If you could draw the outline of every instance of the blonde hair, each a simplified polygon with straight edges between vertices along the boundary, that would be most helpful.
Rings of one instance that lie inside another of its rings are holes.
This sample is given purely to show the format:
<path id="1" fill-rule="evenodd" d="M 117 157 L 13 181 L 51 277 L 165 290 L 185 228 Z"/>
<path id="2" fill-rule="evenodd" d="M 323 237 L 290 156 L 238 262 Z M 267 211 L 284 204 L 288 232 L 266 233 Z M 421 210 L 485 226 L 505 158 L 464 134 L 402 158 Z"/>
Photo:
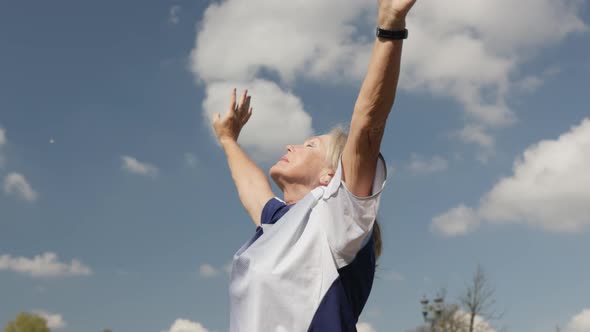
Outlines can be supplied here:
<path id="1" fill-rule="evenodd" d="M 338 168 L 338 163 L 345 146 L 348 137 L 346 131 L 343 126 L 339 125 L 331 130 L 328 134 L 330 138 L 326 153 L 326 160 L 332 169 L 335 170 Z M 380 258 L 382 251 L 382 242 L 381 231 L 379 223 L 375 220 L 373 228 L 373 232 L 374 248 L 376 258 Z"/>

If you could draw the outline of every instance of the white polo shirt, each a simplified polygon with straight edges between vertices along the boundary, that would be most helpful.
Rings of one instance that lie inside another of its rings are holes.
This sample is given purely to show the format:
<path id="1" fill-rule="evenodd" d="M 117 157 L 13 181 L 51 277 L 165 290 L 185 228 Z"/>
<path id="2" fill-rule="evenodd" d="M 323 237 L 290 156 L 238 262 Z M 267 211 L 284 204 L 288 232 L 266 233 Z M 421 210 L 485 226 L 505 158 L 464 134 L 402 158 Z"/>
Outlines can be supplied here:
<path id="1" fill-rule="evenodd" d="M 386 182 L 386 165 L 381 154 L 378 159 L 372 195 L 365 198 L 359 198 L 350 193 L 341 179 L 342 167 L 341 162 L 329 185 L 317 187 L 296 204 L 288 206 L 278 198 L 271 199 L 263 209 L 261 226 L 257 228 L 256 234 L 237 251 L 233 258 L 230 286 L 230 332 L 244 332 L 355 331 L 358 318 L 368 298 L 374 277 L 375 261 L 372 232 L 380 201 L 380 195 Z"/>

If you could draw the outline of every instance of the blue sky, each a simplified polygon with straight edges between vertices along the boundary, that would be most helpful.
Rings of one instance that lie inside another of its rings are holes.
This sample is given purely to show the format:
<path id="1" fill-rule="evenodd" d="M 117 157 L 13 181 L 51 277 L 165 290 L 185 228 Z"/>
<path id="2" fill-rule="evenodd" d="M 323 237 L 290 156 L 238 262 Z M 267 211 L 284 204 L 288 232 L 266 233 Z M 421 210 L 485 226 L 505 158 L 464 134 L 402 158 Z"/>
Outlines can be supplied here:
<path id="1" fill-rule="evenodd" d="M 0 300 L 0 326 L 22 311 L 44 311 L 57 331 L 179 331 L 183 323 L 189 331 L 226 331 L 228 327 L 227 262 L 254 230 L 239 202 L 223 154 L 212 137 L 207 118 L 215 111 L 225 112 L 232 86 L 251 91 L 254 114 L 240 141 L 265 170 L 278 159 L 285 144 L 301 142 L 307 136 L 328 131 L 334 124 L 348 123 L 371 51 L 376 8 L 372 1 L 356 0 L 292 3 L 222 1 L 64 2 L 10 1 L 0 4 Z M 572 332 L 587 331 L 590 318 L 590 265 L 586 264 L 590 240 L 590 94 L 590 5 L 578 0 L 475 1 L 457 0 L 450 4 L 419 0 L 408 21 L 410 37 L 405 44 L 403 71 L 396 103 L 381 148 L 391 170 L 380 208 L 385 246 L 373 292 L 361 318 L 365 331 L 404 331 L 421 323 L 419 299 L 447 286 L 449 301 L 455 300 L 478 263 L 483 265 L 496 289 L 497 308 L 505 313 L 497 325 L 513 331 L 550 332 L 557 323 Z"/>

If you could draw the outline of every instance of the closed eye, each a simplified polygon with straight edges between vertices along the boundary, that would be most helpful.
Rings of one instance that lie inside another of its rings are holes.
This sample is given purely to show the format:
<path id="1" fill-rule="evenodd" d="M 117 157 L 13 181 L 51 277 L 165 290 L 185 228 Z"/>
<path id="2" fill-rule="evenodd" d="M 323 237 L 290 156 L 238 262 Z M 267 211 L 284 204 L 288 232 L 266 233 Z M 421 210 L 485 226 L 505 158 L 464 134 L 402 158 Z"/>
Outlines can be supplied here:
<path id="1" fill-rule="evenodd" d="M 306 143 L 305 142 L 305 147 L 315 147 L 316 145 L 315 139 L 310 141 Z"/>

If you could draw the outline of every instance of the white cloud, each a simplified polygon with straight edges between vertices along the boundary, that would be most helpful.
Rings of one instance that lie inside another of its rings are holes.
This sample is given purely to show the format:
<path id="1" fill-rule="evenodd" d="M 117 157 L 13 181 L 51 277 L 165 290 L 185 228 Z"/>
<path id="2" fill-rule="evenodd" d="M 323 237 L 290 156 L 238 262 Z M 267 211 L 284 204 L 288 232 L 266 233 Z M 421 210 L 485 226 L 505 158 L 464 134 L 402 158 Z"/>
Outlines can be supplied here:
<path id="1" fill-rule="evenodd" d="M 262 160 L 271 160 L 280 156 L 288 144 L 298 144 L 313 135 L 313 130 L 311 126 L 311 117 L 304 111 L 302 101 L 293 94 L 281 90 L 279 86 L 272 82 L 261 80 L 256 80 L 248 84 L 240 83 L 233 84 L 228 82 L 211 84 L 207 86 L 207 94 L 203 103 L 204 115 L 209 128 L 215 112 L 219 112 L 223 115 L 228 109 L 231 92 L 234 87 L 243 86 L 248 89 L 248 94 L 252 96 L 252 103 L 253 111 L 252 116 L 240 135 L 239 140 L 240 144 L 250 151 L 255 159 Z M 243 90 L 237 90 L 238 99 Z"/>
<path id="2" fill-rule="evenodd" d="M 358 80 L 364 75 L 371 49 L 370 34 L 362 39 L 354 37 L 358 32 L 353 23 L 369 11 L 376 11 L 376 5 L 370 0 L 339 0 L 284 2 L 270 2 L 266 0 L 253 0 L 246 2 L 238 0 L 229 0 L 221 3 L 212 3 L 205 12 L 196 42 L 196 46 L 191 55 L 193 72 L 201 79 L 207 82 L 220 81 L 249 81 L 255 78 L 257 74 L 262 68 L 277 72 L 283 82 L 292 83 L 298 75 L 318 80 L 328 80 L 333 82 L 354 79 Z M 240 26 L 240 37 L 236 38 L 234 26 Z M 228 51 L 228 40 L 232 41 L 230 50 L 248 50 L 247 52 L 235 51 Z"/>
<path id="3" fill-rule="evenodd" d="M 208 332 L 208 330 L 199 323 L 184 319 L 177 319 L 168 330 L 161 332 Z"/>
<path id="4" fill-rule="evenodd" d="M 408 21 L 411 38 L 405 45 L 402 81 L 401 86 L 407 89 L 427 89 L 435 94 L 452 97 L 462 105 L 470 119 L 470 123 L 494 128 L 507 125 L 515 121 L 515 115 L 507 106 L 507 98 L 514 84 L 521 81 L 516 68 L 544 48 L 558 42 L 573 32 L 584 31 L 588 28 L 577 15 L 582 2 L 577 0 L 525 0 L 517 2 L 509 0 L 488 1 L 484 0 L 457 0 L 452 7 L 438 1 L 418 2 Z M 471 141 L 488 146 L 491 140 L 480 138 Z M 524 85 L 530 88 L 540 83 L 529 79 Z M 538 22 L 547 22 L 542 27 Z"/>
<path id="5" fill-rule="evenodd" d="M 477 211 L 461 205 L 438 217 L 434 218 L 431 227 L 443 234 L 448 236 L 465 234 L 477 226 L 479 220 L 495 223 L 522 223 L 534 227 L 556 232 L 575 232 L 590 227 L 590 173 L 587 168 L 590 163 L 590 118 L 586 118 L 578 125 L 554 140 L 544 140 L 527 148 L 521 157 L 515 161 L 512 175 L 501 179 L 481 199 Z"/>
<path id="6" fill-rule="evenodd" d="M 578 314 L 573 317 L 568 324 L 566 332 L 586 332 L 590 331 L 590 308 L 584 310 Z"/>
<path id="7" fill-rule="evenodd" d="M 512 175 L 502 179 L 482 198 L 480 205 L 480 215 L 488 221 L 500 223 L 524 223 L 550 231 L 577 231 L 590 225 L 590 174 L 589 170 L 590 160 L 590 119 L 585 119 L 581 124 L 575 127 L 555 140 L 545 140 L 527 148 L 522 157 L 515 162 Z"/>
<path id="8" fill-rule="evenodd" d="M 541 75 L 530 75 L 523 78 L 516 82 L 516 87 L 524 92 L 531 93 L 535 91 L 544 83 L 546 79 L 554 76 L 561 72 L 560 66 L 551 66 L 545 69 Z"/>
<path id="9" fill-rule="evenodd" d="M 201 277 L 206 278 L 213 278 L 219 275 L 219 270 L 209 264 L 202 264 L 199 268 L 199 273 Z"/>
<path id="10" fill-rule="evenodd" d="M 433 231 L 443 236 L 451 237 L 452 236 L 464 235 L 474 230 L 479 224 L 479 219 L 476 212 L 472 209 L 462 204 L 450 210 L 443 214 L 433 218 L 430 228 Z"/>
<path id="11" fill-rule="evenodd" d="M 477 160 L 484 164 L 494 155 L 494 151 L 495 139 L 488 131 L 485 127 L 481 125 L 471 124 L 466 124 L 464 128 L 453 134 L 461 140 L 466 143 L 472 143 L 478 145 L 479 149 L 476 154 Z"/>
<path id="12" fill-rule="evenodd" d="M 376 331 L 372 326 L 371 324 L 364 322 L 358 322 L 356 326 L 358 332 L 376 332 Z"/>
<path id="13" fill-rule="evenodd" d="M 408 167 L 412 172 L 417 173 L 431 173 L 443 171 L 448 168 L 448 161 L 440 156 L 433 156 L 429 158 L 416 154 L 412 154 L 410 163 L 409 163 Z"/>
<path id="14" fill-rule="evenodd" d="M 51 329 L 61 329 L 67 326 L 67 324 L 64 320 L 62 316 L 63 315 L 51 313 L 43 310 L 35 310 L 32 312 L 43 318 L 47 322 L 47 326 Z"/>
<path id="15" fill-rule="evenodd" d="M 400 88 L 452 98 L 460 104 L 467 115 L 465 128 L 456 135 L 465 141 L 493 150 L 493 137 L 490 130 L 514 123 L 517 117 L 508 105 L 509 95 L 524 89 L 531 90 L 541 84 L 544 75 L 522 72 L 519 67 L 544 48 L 559 42 L 572 33 L 588 30 L 578 15 L 582 0 L 524 0 L 516 2 L 509 0 L 456 0 L 452 7 L 440 1 L 419 1 L 408 18 L 410 38 L 405 44 Z M 227 0 L 213 3 L 206 10 L 199 26 L 194 48 L 191 52 L 191 69 L 197 79 L 206 85 L 231 82 L 253 82 L 263 71 L 277 75 L 282 85 L 291 86 L 299 79 L 337 85 L 346 84 L 358 85 L 366 73 L 374 39 L 372 30 L 365 29 L 366 25 L 374 26 L 377 10 L 374 0 L 337 0 L 284 2 Z M 275 84 L 271 95 L 280 103 L 274 108 L 259 107 L 259 118 L 272 120 L 273 125 L 280 124 L 276 132 L 281 132 L 286 121 L 274 121 L 286 114 L 300 119 L 309 118 L 302 107 L 281 107 L 281 97 L 291 94 Z M 267 134 L 263 137 L 249 134 L 249 145 L 266 153 L 275 149 L 272 142 L 284 135 Z M 225 110 L 231 85 L 219 92 L 222 108 L 204 110 L 207 114 Z M 299 120 L 292 128 L 294 132 L 310 132 L 311 126 Z M 259 93 L 253 95 L 255 108 L 269 96 Z M 264 133 L 274 126 L 256 127 L 253 133 Z M 478 157 L 483 162 L 492 154 L 487 151 Z M 240 26 L 240 37 L 236 38 L 234 26 Z"/>
<path id="16" fill-rule="evenodd" d="M 492 325 L 482 317 L 477 314 L 474 319 L 474 332 L 496 332 Z M 470 314 L 462 310 L 458 310 L 455 314 L 455 318 L 463 322 L 464 326 L 469 326 L 470 322 Z"/>
<path id="17" fill-rule="evenodd" d="M 260 160 L 277 159 L 286 145 L 301 142 L 313 134 L 310 115 L 305 112 L 302 101 L 291 92 L 276 83 L 257 79 L 262 69 L 278 74 L 282 84 L 292 85 L 298 77 L 340 84 L 361 79 L 365 72 L 371 50 L 370 36 L 365 36 L 363 40 L 354 38 L 356 30 L 352 22 L 369 9 L 375 9 L 375 4 L 367 0 L 337 0 L 293 2 L 271 2 L 264 0 L 254 0 L 246 2 L 239 0 L 229 0 L 221 3 L 212 3 L 205 12 L 196 40 L 196 45 L 191 54 L 191 68 L 196 77 L 207 85 L 207 97 L 203 104 L 206 117 L 209 122 L 213 112 L 226 112 L 231 90 L 234 86 L 248 89 L 252 96 L 253 115 L 240 138 L 242 143 L 254 152 L 253 158 Z M 236 38 L 234 26 L 240 26 L 240 37 Z"/>
<path id="18" fill-rule="evenodd" d="M 92 270 L 77 259 L 73 259 L 70 263 L 65 262 L 61 262 L 56 254 L 52 252 L 46 252 L 31 259 L 24 257 L 13 257 L 10 255 L 5 254 L 0 256 L 0 270 L 7 270 L 19 273 L 31 275 L 33 277 L 52 277 L 75 276 L 87 276 L 92 274 Z"/>
<path id="19" fill-rule="evenodd" d="M 168 18 L 170 23 L 174 24 L 178 24 L 180 20 L 179 15 L 179 14 L 181 10 L 181 6 L 177 5 L 173 5 L 170 9 L 169 12 L 169 16 Z"/>
<path id="20" fill-rule="evenodd" d="M 132 173 L 148 176 L 155 177 L 158 175 L 158 168 L 148 163 L 143 163 L 139 161 L 135 158 L 130 156 L 122 156 L 121 158 L 123 163 L 122 168 Z"/>
<path id="21" fill-rule="evenodd" d="M 27 201 L 32 202 L 36 200 L 38 195 L 34 189 L 31 186 L 23 175 L 19 173 L 12 172 L 7 175 L 4 180 L 4 192 L 9 195 L 13 194 L 19 196 Z"/>
<path id="22" fill-rule="evenodd" d="M 486 130 L 483 126 L 479 125 L 466 125 L 462 130 L 457 133 L 460 139 L 468 143 L 475 143 L 483 147 L 487 148 L 491 148 L 494 146 L 495 142 L 494 138 L 490 134 L 486 132 Z"/>

